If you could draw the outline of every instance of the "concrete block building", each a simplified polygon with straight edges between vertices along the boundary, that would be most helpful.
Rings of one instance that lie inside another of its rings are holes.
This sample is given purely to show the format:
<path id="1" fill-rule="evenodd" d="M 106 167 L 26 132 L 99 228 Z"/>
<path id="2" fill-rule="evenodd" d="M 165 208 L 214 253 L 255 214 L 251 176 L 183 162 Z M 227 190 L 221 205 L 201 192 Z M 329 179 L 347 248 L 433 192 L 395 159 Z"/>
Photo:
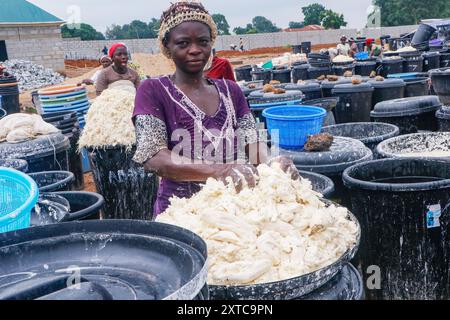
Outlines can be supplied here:
<path id="1" fill-rule="evenodd" d="M 61 33 L 61 26 L 64 22 L 60 19 L 25 0 L 0 0 L 0 62 L 10 59 L 19 59 L 28 60 L 52 69 L 56 71 L 64 71 L 64 48 Z"/>

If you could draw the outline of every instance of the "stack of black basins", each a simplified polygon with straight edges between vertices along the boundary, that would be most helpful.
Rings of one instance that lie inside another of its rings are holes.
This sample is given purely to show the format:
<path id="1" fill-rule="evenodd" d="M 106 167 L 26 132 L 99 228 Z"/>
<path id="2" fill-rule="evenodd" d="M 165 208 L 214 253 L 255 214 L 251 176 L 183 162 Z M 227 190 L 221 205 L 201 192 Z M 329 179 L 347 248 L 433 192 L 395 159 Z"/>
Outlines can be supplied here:
<path id="1" fill-rule="evenodd" d="M 0 77 L 0 107 L 5 110 L 7 114 L 18 113 L 20 112 L 19 95 L 18 80 L 13 76 L 9 76 L 5 77 Z"/>
<path id="2" fill-rule="evenodd" d="M 77 145 L 80 135 L 80 126 L 78 121 L 76 111 L 63 111 L 61 112 L 50 113 L 42 115 L 43 118 L 46 122 L 50 123 L 56 127 L 69 139 L 70 143 L 70 147 L 68 152 L 69 164 L 69 169 L 75 176 L 74 189 L 78 190 L 82 190 L 84 186 L 83 171 L 82 165 L 81 154 L 77 150 Z"/>
<path id="3" fill-rule="evenodd" d="M 308 55 L 308 62 L 310 66 L 308 69 L 308 79 L 315 79 L 323 75 L 328 75 L 332 73 L 330 57 L 329 56 L 325 54 L 316 53 L 312 53 Z"/>

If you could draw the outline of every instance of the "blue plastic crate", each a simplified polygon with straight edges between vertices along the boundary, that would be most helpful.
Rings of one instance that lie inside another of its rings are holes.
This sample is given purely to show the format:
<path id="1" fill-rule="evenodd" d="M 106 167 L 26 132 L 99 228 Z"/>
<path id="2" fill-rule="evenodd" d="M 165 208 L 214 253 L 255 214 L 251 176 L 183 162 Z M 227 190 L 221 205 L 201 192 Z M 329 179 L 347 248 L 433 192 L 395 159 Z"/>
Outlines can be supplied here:
<path id="1" fill-rule="evenodd" d="M 420 76 L 420 73 L 414 72 L 412 73 L 404 73 L 390 74 L 389 73 L 388 78 L 395 79 L 412 79 L 416 78 Z"/>
<path id="2" fill-rule="evenodd" d="M 38 187 L 35 181 L 25 174 L 17 170 L 6 168 L 0 168 L 0 233 L 13 231 L 30 227 L 30 219 L 31 211 L 37 202 L 39 194 Z"/>
<path id="3" fill-rule="evenodd" d="M 286 105 L 284 106 L 274 107 L 263 110 L 263 115 L 266 119 L 268 129 L 272 139 L 278 135 L 279 140 L 278 145 L 284 149 L 302 149 L 309 135 L 320 133 L 324 119 L 326 115 L 326 111 L 319 107 L 297 105 L 299 106 L 290 106 Z M 273 144 L 277 141 L 272 140 Z"/>

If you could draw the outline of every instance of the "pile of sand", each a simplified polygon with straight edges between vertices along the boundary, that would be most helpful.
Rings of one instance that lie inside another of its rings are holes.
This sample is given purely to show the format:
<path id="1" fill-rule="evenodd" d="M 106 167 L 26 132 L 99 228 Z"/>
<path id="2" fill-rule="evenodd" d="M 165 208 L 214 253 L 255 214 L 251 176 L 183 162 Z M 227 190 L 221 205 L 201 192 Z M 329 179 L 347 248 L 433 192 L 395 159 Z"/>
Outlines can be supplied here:
<path id="1" fill-rule="evenodd" d="M 175 70 L 175 66 L 172 60 L 167 59 L 163 54 L 155 54 L 135 53 L 132 57 L 134 62 L 138 64 L 141 68 L 145 75 L 153 77 L 163 75 L 167 75 L 173 73 Z"/>

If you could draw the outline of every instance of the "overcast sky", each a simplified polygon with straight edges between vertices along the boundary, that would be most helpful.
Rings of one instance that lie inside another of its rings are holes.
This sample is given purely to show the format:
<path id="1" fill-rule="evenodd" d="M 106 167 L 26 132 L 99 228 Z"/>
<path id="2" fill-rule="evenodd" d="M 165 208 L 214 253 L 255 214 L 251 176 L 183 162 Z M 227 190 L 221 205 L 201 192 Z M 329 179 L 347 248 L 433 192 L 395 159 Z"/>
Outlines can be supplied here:
<path id="1" fill-rule="evenodd" d="M 279 27 L 284 28 L 288 27 L 289 21 L 303 21 L 301 7 L 314 3 L 320 3 L 330 9 L 344 14 L 349 28 L 362 28 L 366 25 L 367 9 L 371 4 L 371 0 L 269 0 L 203 0 L 202 2 L 211 13 L 221 13 L 225 15 L 232 29 L 238 26 L 243 26 L 251 22 L 252 18 L 258 15 L 264 16 L 271 20 Z M 98 30 L 104 32 L 107 26 L 114 24 L 124 24 L 136 20 L 149 21 L 152 17 L 159 18 L 161 14 L 170 4 L 169 0 L 67 0 L 27 0 L 68 22 L 70 17 L 77 14 L 78 9 L 81 17 L 81 21 L 92 25 Z"/>

